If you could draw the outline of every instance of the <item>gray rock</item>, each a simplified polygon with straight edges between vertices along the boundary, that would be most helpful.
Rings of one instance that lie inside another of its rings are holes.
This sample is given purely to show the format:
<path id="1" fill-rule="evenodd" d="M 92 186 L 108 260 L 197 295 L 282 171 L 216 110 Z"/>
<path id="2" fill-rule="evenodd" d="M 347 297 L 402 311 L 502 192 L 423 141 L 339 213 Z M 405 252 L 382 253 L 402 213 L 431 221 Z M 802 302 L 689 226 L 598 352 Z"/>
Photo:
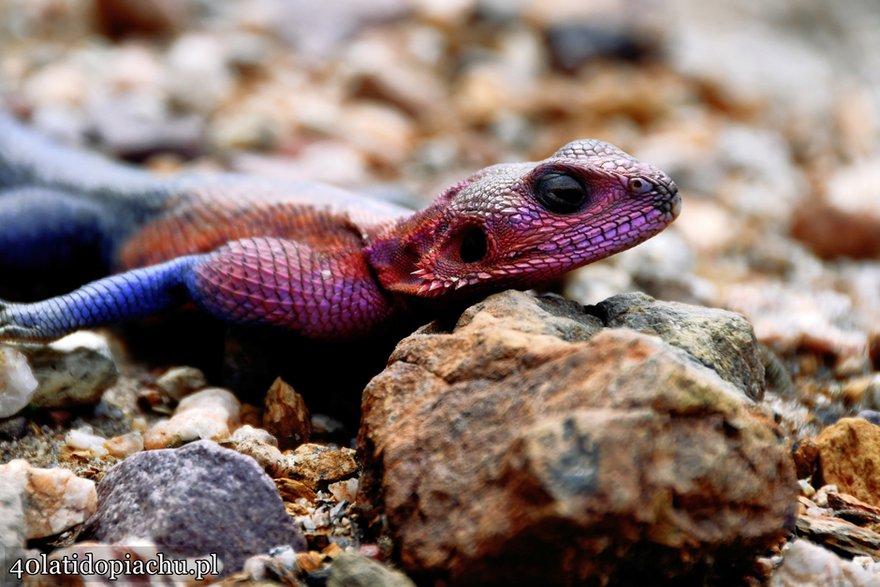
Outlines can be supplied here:
<path id="1" fill-rule="evenodd" d="M 208 381 L 205 377 L 204 373 L 194 367 L 173 367 L 163 373 L 156 381 L 156 386 L 167 394 L 174 400 L 179 401 L 188 394 L 208 386 Z"/>
<path id="2" fill-rule="evenodd" d="M 808 541 L 800 539 L 790 544 L 784 552 L 783 564 L 774 572 L 769 581 L 770 587 L 817 587 L 831 585 L 844 585 L 854 587 L 867 587 L 880 583 L 880 568 L 875 564 L 869 570 L 852 561 L 846 560 L 834 553 Z"/>
<path id="3" fill-rule="evenodd" d="M 327 584 L 328 587 L 415 587 L 414 583 L 405 575 L 398 571 L 390 569 L 366 557 L 357 554 L 345 552 L 333 560 Z"/>
<path id="4" fill-rule="evenodd" d="M 215 552 L 223 563 L 223 574 L 239 571 L 247 557 L 265 552 L 277 545 L 291 545 L 297 550 L 305 550 L 305 542 L 286 512 L 273 482 L 252 459 L 208 441 L 199 441 L 178 449 L 163 449 L 135 454 L 109 470 L 98 488 L 98 511 L 86 524 L 81 536 L 105 542 L 119 542 L 132 537 L 147 537 L 169 555 L 196 557 Z"/>
<path id="5" fill-rule="evenodd" d="M 701 364 L 713 370 L 723 379 L 733 384 L 751 399 L 760 400 L 764 395 L 764 369 L 758 344 L 752 326 L 742 315 L 724 310 L 694 306 L 673 302 L 662 302 L 640 293 L 630 293 L 612 297 L 596 305 L 592 311 L 598 314 L 608 327 L 624 327 L 659 336 L 668 343 L 685 351 Z"/>
<path id="6" fill-rule="evenodd" d="M 31 400 L 31 405 L 43 408 L 55 408 L 94 404 L 98 402 L 106 389 L 115 384 L 120 374 L 104 338 L 91 332 L 84 331 L 75 333 L 46 346 L 23 347 L 22 351 L 27 357 L 33 373 L 39 384 Z"/>
<path id="7" fill-rule="evenodd" d="M 609 21 L 603 22 L 565 22 L 551 26 L 547 31 L 547 40 L 553 64 L 564 72 L 573 73 L 591 60 L 602 59 L 613 59 L 629 61 L 638 61 L 645 60 L 659 53 L 659 40 L 636 29 L 630 23 Z"/>

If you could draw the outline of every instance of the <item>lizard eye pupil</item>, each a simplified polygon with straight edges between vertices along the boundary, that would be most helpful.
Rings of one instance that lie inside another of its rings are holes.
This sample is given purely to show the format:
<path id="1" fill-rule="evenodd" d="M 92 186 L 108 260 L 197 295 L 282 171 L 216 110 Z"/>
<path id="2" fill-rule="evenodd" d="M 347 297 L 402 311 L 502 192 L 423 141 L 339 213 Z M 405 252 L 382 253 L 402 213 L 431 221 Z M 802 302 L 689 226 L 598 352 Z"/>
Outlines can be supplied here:
<path id="1" fill-rule="evenodd" d="M 580 210 L 588 200 L 588 194 L 586 186 L 576 177 L 561 173 L 554 172 L 543 175 L 537 182 L 535 189 L 535 196 L 542 206 L 551 212 L 562 214 L 569 214 Z"/>
<path id="2" fill-rule="evenodd" d="M 468 227 L 463 233 L 461 237 L 459 253 L 462 262 L 467 263 L 472 263 L 482 260 L 486 255 L 488 248 L 486 235 L 482 229 L 478 227 Z"/>

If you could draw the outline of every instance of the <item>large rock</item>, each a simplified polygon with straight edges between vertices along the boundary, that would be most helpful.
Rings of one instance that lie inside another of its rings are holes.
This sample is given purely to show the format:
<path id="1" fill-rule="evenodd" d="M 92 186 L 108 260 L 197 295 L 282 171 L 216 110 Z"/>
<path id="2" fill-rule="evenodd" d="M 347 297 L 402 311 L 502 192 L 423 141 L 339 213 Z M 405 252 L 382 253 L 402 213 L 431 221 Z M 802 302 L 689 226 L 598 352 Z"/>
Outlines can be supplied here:
<path id="1" fill-rule="evenodd" d="M 98 511 L 86 524 L 81 537 L 108 543 L 119 543 L 134 537 L 147 538 L 171 556 L 202 557 L 215 552 L 222 562 L 224 574 L 240 570 L 245 559 L 280 545 L 290 545 L 299 551 L 305 548 L 304 540 L 287 514 L 273 482 L 252 459 L 209 441 L 199 441 L 178 449 L 163 449 L 135 454 L 109 470 L 98 488 Z"/>
<path id="2" fill-rule="evenodd" d="M 797 487 L 791 461 L 775 428 L 754 413 L 747 395 L 756 395 L 757 371 L 735 374 L 730 364 L 757 365 L 758 357 L 728 356 L 753 352 L 753 338 L 729 326 L 742 320 L 720 311 L 714 326 L 705 309 L 676 306 L 671 320 L 668 306 L 637 295 L 608 301 L 604 317 L 636 316 L 654 332 L 689 331 L 705 333 L 683 344 L 693 355 L 654 336 L 627 329 L 603 329 L 599 316 L 585 314 L 578 305 L 556 298 L 534 298 L 520 292 L 495 295 L 467 310 L 449 333 L 434 323 L 401 342 L 386 368 L 365 390 L 359 449 L 365 462 L 359 499 L 367 523 L 384 523 L 399 548 L 401 564 L 409 571 L 459 584 L 570 584 L 584 581 L 668 579 L 747 559 L 788 532 L 794 521 Z M 707 365 L 716 365 L 735 382 L 726 381 Z"/>

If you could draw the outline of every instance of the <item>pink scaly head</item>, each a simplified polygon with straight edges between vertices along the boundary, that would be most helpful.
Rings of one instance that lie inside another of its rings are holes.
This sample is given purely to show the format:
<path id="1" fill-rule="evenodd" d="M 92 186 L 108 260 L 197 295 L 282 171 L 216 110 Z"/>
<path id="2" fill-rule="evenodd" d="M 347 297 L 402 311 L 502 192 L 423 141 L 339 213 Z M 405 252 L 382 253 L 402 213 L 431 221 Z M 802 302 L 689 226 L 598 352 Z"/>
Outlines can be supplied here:
<path id="1" fill-rule="evenodd" d="M 641 162 L 612 145 L 596 140 L 579 140 L 562 147 L 549 158 L 537 163 L 500 164 L 487 168 L 444 192 L 430 207 L 385 229 L 368 247 L 367 257 L 384 289 L 396 293 L 426 298 L 461 299 L 482 292 L 507 288 L 529 288 L 584 265 L 629 248 L 659 233 L 676 218 L 682 205 L 674 182 L 659 169 Z"/>

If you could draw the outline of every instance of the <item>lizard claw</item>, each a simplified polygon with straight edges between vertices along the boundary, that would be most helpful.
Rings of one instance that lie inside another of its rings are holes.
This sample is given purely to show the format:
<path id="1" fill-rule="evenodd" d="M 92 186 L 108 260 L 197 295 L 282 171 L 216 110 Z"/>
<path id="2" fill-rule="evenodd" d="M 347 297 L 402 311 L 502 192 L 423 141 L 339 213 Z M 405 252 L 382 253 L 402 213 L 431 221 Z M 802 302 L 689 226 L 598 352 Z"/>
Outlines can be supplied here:
<path id="1" fill-rule="evenodd" d="M 0 326 L 0 341 L 39 341 L 45 338 L 35 329 L 11 324 L 10 324 Z"/>
<path id="2" fill-rule="evenodd" d="M 0 299 L 0 341 L 21 341 L 26 340 L 30 341 L 39 340 L 43 338 L 37 329 L 13 323 L 8 311 L 12 303 Z"/>

